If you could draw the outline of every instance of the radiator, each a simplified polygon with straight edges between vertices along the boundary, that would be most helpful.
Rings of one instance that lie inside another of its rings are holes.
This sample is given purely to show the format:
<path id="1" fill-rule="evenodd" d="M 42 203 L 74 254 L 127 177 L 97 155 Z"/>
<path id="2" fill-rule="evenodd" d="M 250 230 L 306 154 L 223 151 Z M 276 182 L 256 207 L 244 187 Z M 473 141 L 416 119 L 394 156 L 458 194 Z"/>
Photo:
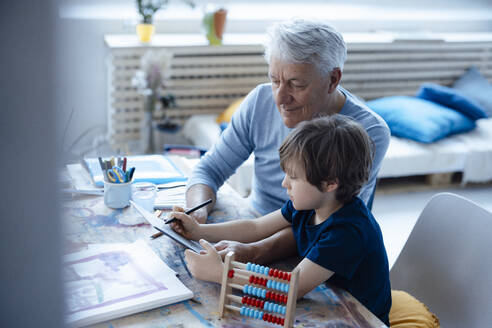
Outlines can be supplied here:
<path id="1" fill-rule="evenodd" d="M 140 65 L 140 57 L 150 49 L 165 49 L 173 53 L 172 73 L 163 94 L 174 94 L 177 107 L 166 110 L 166 115 L 179 124 L 194 114 L 218 114 L 236 99 L 244 96 L 257 85 L 268 81 L 267 75 L 268 69 L 263 56 L 263 47 L 259 44 L 251 44 L 212 46 L 200 45 L 178 46 L 145 46 L 134 43 L 124 47 L 118 41 L 119 36 L 106 36 L 106 43 L 109 49 L 108 72 L 108 138 L 113 149 L 121 148 L 129 141 L 138 139 L 143 115 L 143 97 L 132 87 L 131 80 Z M 346 36 L 348 47 L 348 58 L 343 71 L 342 85 L 354 94 L 367 100 L 379 97 L 395 95 L 414 95 L 422 82 L 432 82 L 444 85 L 450 85 L 472 65 L 477 66 L 483 75 L 492 81 L 492 38 L 476 41 L 407 40 L 397 41 L 352 41 Z"/>

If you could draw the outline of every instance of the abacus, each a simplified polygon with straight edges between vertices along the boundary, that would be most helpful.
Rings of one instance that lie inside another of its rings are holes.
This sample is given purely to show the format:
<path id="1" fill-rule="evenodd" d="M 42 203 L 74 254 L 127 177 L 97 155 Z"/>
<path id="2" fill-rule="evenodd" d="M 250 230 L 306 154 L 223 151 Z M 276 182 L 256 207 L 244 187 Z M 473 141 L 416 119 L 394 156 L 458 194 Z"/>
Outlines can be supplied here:
<path id="1" fill-rule="evenodd" d="M 290 272 L 286 272 L 247 262 L 247 264 L 234 261 L 234 252 L 229 252 L 225 258 L 219 306 L 219 316 L 223 317 L 225 310 L 233 311 L 245 316 L 250 317 L 286 327 L 292 327 L 294 318 L 297 295 L 297 284 L 299 272 L 297 268 Z M 242 291 L 243 295 L 242 297 L 232 294 L 232 288 Z M 233 305 L 235 303 L 241 306 Z M 239 283 L 246 281 L 244 284 Z"/>

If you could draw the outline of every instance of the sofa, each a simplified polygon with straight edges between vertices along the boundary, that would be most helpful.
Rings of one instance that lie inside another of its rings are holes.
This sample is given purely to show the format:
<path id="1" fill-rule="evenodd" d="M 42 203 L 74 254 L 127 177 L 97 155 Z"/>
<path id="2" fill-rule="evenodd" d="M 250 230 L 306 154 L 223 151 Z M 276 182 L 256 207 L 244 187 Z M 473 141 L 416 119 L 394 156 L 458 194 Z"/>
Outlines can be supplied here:
<path id="1" fill-rule="evenodd" d="M 448 137 L 434 143 L 426 144 L 407 139 L 392 136 L 389 147 L 378 175 L 379 178 L 389 178 L 458 172 L 463 172 L 462 183 L 492 181 L 492 118 L 477 120 L 477 127 L 469 132 Z M 210 114 L 208 115 L 195 115 L 186 122 L 183 130 L 187 139 L 191 140 L 193 144 L 200 148 L 209 149 L 220 136 L 221 129 L 216 120 L 217 115 Z M 229 182 L 238 192 L 244 196 L 248 194 L 251 187 L 252 175 L 254 171 L 254 154 L 242 165 L 230 179 Z"/>
<path id="2" fill-rule="evenodd" d="M 486 84 L 492 82 L 492 33 L 479 34 L 428 34 L 424 38 L 383 34 L 371 35 L 344 35 L 348 48 L 348 59 L 345 65 L 342 80 L 342 86 L 369 103 L 378 99 L 397 96 L 414 97 L 424 83 L 430 83 L 445 87 L 455 87 L 467 94 L 472 93 L 482 101 L 491 101 L 492 93 L 486 88 L 478 88 L 472 83 L 456 85 L 474 66 L 481 76 L 481 82 Z M 236 52 L 229 62 L 224 61 L 229 55 L 221 54 L 221 63 L 215 62 L 215 54 L 210 54 L 210 63 L 206 64 L 208 73 L 191 77 L 181 69 L 172 80 L 168 91 L 176 93 L 176 108 L 168 113 L 183 121 L 184 126 L 183 133 L 194 145 L 207 149 L 219 138 L 221 130 L 216 118 L 232 103 L 247 94 L 255 85 L 267 81 L 267 67 L 262 58 L 259 49 L 255 48 L 253 52 L 246 54 L 247 47 L 234 47 Z M 445 175 L 449 173 L 462 172 L 462 183 L 492 181 L 492 118 L 481 118 L 474 121 L 473 129 L 467 132 L 453 133 L 429 143 L 424 143 L 393 135 L 379 174 L 380 178 L 402 177 L 420 175 Z M 231 178 L 230 183 L 243 194 L 247 194 L 251 179 L 254 159 L 253 155 Z M 181 95 L 181 84 L 193 97 L 193 109 L 187 109 L 191 100 Z M 185 86 L 183 79 L 190 79 Z"/>

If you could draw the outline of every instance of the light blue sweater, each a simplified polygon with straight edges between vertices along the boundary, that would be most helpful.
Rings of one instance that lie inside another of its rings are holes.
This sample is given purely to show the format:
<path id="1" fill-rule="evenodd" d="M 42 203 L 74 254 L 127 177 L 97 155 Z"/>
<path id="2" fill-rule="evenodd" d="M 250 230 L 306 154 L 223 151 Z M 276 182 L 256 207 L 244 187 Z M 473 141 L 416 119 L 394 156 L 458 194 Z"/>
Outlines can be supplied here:
<path id="1" fill-rule="evenodd" d="M 254 151 L 255 156 L 254 165 L 254 174 L 251 194 L 249 198 L 252 206 L 263 215 L 281 208 L 288 197 L 285 190 L 281 185 L 285 173 L 280 168 L 278 150 L 284 139 L 292 129 L 288 128 L 284 125 L 273 98 L 271 84 L 262 84 L 249 93 L 233 116 L 231 122 L 222 134 L 220 139 L 202 158 L 194 170 L 188 182 L 188 188 L 195 184 L 206 184 L 216 191 Z M 340 113 L 353 118 L 363 126 L 375 144 L 375 155 L 369 181 L 362 189 L 359 196 L 367 203 L 373 191 L 376 181 L 376 177 L 389 144 L 390 131 L 383 119 L 376 114 L 355 97 L 341 87 L 339 88 L 346 96 L 346 101 Z"/>

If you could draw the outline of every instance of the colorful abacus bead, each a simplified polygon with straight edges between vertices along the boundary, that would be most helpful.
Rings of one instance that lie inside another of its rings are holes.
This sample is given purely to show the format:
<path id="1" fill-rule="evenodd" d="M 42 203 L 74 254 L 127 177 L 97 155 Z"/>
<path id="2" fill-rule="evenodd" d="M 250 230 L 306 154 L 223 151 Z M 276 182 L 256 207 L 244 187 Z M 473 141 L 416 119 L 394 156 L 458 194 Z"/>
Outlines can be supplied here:
<path id="1" fill-rule="evenodd" d="M 284 271 L 281 271 L 277 269 L 274 269 L 266 268 L 265 274 L 269 276 L 284 280 L 290 281 L 291 275 L 292 274 Z"/>
<path id="2" fill-rule="evenodd" d="M 254 309 L 243 306 L 240 310 L 240 314 L 246 316 L 251 317 L 256 319 L 260 319 L 264 317 L 264 315 L 263 311 L 259 311 Z"/>
<path id="3" fill-rule="evenodd" d="M 264 289 L 256 287 L 249 285 L 244 285 L 243 288 L 243 293 L 256 296 L 258 297 L 265 298 L 266 296 L 267 291 Z"/>
<path id="4" fill-rule="evenodd" d="M 284 321 L 284 319 L 280 317 L 275 316 L 270 314 L 265 313 L 262 317 L 263 320 L 269 322 L 277 324 L 283 325 Z"/>
<path id="5" fill-rule="evenodd" d="M 257 276 L 251 275 L 249 278 L 249 283 L 254 284 L 265 286 L 266 286 L 268 280 Z"/>
<path id="6" fill-rule="evenodd" d="M 266 284 L 266 287 L 269 288 L 279 290 L 279 291 L 287 293 L 289 290 L 289 285 L 287 284 L 271 280 L 268 280 Z"/>
<path id="7" fill-rule="evenodd" d="M 246 265 L 246 270 L 249 271 L 258 273 L 262 274 L 267 275 L 270 269 L 270 268 L 256 264 L 249 262 Z"/>
<path id="8" fill-rule="evenodd" d="M 251 297 L 245 296 L 243 296 L 241 300 L 241 303 L 244 304 L 255 306 L 255 307 L 263 309 L 266 302 L 260 299 L 256 299 Z"/>
<path id="9" fill-rule="evenodd" d="M 287 302 L 288 297 L 286 295 L 274 293 L 275 292 L 268 291 L 265 296 L 266 299 L 269 299 L 274 301 L 279 302 L 286 304 Z"/>

